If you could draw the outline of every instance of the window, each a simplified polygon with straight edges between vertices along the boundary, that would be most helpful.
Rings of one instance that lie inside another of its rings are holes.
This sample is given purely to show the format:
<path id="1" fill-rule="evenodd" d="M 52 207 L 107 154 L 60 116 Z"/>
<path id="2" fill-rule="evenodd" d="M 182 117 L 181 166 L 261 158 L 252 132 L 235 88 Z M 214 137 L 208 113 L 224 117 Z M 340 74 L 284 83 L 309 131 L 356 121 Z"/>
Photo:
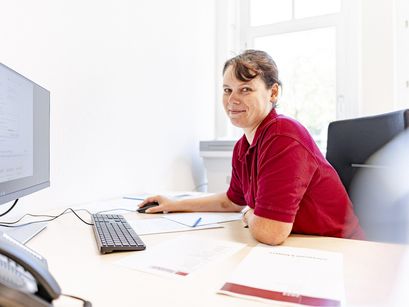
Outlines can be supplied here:
<path id="1" fill-rule="evenodd" d="M 225 47 L 224 52 L 220 52 L 220 56 L 231 57 L 245 49 L 260 49 L 269 53 L 277 63 L 283 85 L 282 91 L 278 105 L 278 112 L 296 118 L 308 129 L 322 150 L 325 151 L 327 130 L 328 123 L 334 120 L 356 115 L 358 108 L 358 94 L 357 90 L 358 68 L 358 38 L 356 28 L 358 12 L 353 0 L 241 0 L 229 2 L 230 15 L 226 29 L 228 28 L 230 45 Z M 220 132 L 219 136 L 235 138 L 242 134 L 241 130 L 234 128 L 229 125 L 223 130 L 216 127 L 216 131 Z"/>
<path id="2" fill-rule="evenodd" d="M 336 119 L 336 85 L 335 27 L 327 27 L 311 30 L 293 32 L 262 37 L 254 39 L 254 48 L 267 51 L 276 61 L 280 74 L 280 78 L 283 83 L 282 93 L 277 108 L 279 112 L 295 118 L 305 125 L 319 146 L 325 146 L 328 123 Z"/>

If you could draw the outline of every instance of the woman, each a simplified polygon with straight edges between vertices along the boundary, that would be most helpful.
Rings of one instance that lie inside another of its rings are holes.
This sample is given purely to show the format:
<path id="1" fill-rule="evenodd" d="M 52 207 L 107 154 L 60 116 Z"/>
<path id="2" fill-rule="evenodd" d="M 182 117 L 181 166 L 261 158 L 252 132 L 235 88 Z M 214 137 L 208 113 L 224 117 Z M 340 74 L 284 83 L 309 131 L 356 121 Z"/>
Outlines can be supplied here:
<path id="1" fill-rule="evenodd" d="M 293 119 L 277 114 L 275 108 L 281 84 L 275 62 L 266 52 L 254 50 L 248 50 L 226 62 L 223 71 L 223 102 L 224 108 L 233 125 L 243 129 L 244 135 L 235 145 L 232 160 L 232 178 L 227 192 L 197 199 L 171 200 L 162 196 L 149 197 L 141 203 L 140 208 L 149 202 L 158 202 L 159 206 L 148 209 L 146 213 L 184 211 L 240 211 L 247 205 L 243 218 L 253 237 L 260 242 L 273 245 L 280 244 L 288 237 L 291 232 L 296 233 L 360 239 L 364 236 L 347 194 L 336 172 L 325 159 L 310 135 L 302 125 Z"/>

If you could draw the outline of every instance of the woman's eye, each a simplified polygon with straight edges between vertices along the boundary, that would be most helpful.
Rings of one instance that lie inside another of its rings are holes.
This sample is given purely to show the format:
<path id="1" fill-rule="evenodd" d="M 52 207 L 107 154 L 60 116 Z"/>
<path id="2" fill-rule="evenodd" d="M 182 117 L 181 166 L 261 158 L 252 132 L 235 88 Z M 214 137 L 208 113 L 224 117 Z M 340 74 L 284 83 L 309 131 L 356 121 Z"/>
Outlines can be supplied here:
<path id="1" fill-rule="evenodd" d="M 250 89 L 252 88 L 246 87 L 242 89 L 242 92 L 249 92 L 252 90 Z"/>
<path id="2" fill-rule="evenodd" d="M 225 94 L 230 94 L 231 93 L 231 89 L 225 88 L 224 91 Z"/>

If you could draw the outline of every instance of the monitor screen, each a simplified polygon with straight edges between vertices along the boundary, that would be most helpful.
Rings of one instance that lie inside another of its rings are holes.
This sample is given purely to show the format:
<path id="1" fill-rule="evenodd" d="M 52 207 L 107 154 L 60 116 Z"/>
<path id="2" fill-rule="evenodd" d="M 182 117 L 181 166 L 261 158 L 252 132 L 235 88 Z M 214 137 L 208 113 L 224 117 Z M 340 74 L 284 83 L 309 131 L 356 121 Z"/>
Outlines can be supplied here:
<path id="1" fill-rule="evenodd" d="M 0 63 L 0 205 L 9 202 L 47 187 L 50 185 L 50 92 L 6 66 Z"/>

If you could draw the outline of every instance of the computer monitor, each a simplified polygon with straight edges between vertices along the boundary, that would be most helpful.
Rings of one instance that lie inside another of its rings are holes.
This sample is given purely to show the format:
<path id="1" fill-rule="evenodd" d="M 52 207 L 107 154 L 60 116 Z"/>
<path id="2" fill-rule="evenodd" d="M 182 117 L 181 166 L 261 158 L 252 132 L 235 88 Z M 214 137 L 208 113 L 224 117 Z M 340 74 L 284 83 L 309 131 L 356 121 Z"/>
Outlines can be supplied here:
<path id="1" fill-rule="evenodd" d="M 44 88 L 6 66 L 0 63 L 0 205 L 7 203 L 50 186 L 50 92 Z M 0 206 L 0 213 L 4 212 L 3 207 L 7 210 L 6 206 Z"/>

